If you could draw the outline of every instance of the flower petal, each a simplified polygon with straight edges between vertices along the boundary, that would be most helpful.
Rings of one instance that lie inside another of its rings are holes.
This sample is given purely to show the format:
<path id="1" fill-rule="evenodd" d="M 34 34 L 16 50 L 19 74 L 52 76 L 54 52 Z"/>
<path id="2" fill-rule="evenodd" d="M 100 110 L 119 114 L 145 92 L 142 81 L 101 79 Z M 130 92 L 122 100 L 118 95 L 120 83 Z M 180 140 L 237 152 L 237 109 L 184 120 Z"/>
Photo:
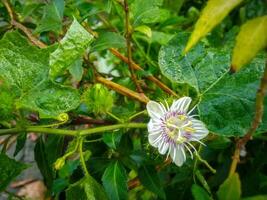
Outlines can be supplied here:
<path id="1" fill-rule="evenodd" d="M 183 97 L 173 102 L 173 104 L 171 106 L 170 110 L 173 111 L 178 112 L 176 111 L 183 113 L 187 113 L 189 106 L 192 100 L 190 97 Z"/>
<path id="2" fill-rule="evenodd" d="M 170 155 L 173 161 L 176 165 L 180 167 L 184 163 L 186 159 L 184 149 L 184 147 L 180 145 L 171 145 L 170 149 L 171 148 L 172 148 L 170 152 Z"/>
<path id="3" fill-rule="evenodd" d="M 192 124 L 192 129 L 193 127 L 196 131 L 193 133 L 192 134 L 193 138 L 200 140 L 204 138 L 208 135 L 209 132 L 205 125 L 202 121 L 195 119 L 193 119 L 191 120 Z"/>
<path id="4" fill-rule="evenodd" d="M 159 143 L 162 139 L 161 133 L 156 133 L 154 134 L 148 134 L 148 140 L 150 144 L 154 147 L 158 147 Z"/>
<path id="5" fill-rule="evenodd" d="M 160 104 L 154 101 L 150 101 L 147 103 L 147 107 L 146 105 L 148 113 L 151 118 L 156 120 L 161 118 L 164 114 L 166 109 Z"/>
<path id="6" fill-rule="evenodd" d="M 168 143 L 163 140 L 162 139 L 162 143 L 163 144 L 159 145 L 158 149 L 160 154 L 164 155 L 167 151 L 169 147 L 169 143 Z"/>
<path id="7" fill-rule="evenodd" d="M 160 125 L 156 124 L 158 123 L 153 122 L 153 120 L 150 120 L 148 124 L 148 132 L 151 133 L 157 132 L 161 132 L 161 128 Z"/>

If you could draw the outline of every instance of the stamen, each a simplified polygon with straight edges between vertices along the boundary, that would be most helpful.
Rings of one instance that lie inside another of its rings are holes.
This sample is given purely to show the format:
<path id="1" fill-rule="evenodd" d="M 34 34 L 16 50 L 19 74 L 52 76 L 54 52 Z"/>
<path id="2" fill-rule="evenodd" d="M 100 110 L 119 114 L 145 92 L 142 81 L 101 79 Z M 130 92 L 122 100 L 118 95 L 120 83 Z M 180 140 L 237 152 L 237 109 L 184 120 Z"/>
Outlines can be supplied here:
<path id="1" fill-rule="evenodd" d="M 170 109 L 168 103 L 165 98 L 165 102 L 168 112 Z"/>
<path id="2" fill-rule="evenodd" d="M 164 109 L 164 113 L 168 112 L 167 111 L 164 105 L 160 102 L 160 106 L 161 104 L 163 111 Z"/>
<path id="3" fill-rule="evenodd" d="M 184 144 L 185 148 L 189 151 L 191 159 L 193 159 L 193 154 L 190 149 L 186 144 Z"/>
<path id="4" fill-rule="evenodd" d="M 204 143 L 199 140 L 195 138 L 191 138 L 191 141 L 195 141 L 198 142 L 204 146 L 206 146 Z"/>
<path id="5" fill-rule="evenodd" d="M 196 130 L 194 128 L 190 127 L 185 127 L 184 130 L 188 132 L 194 133 Z"/>
<path id="6" fill-rule="evenodd" d="M 181 146 L 180 149 L 181 150 L 184 157 L 184 160 L 186 160 L 186 155 L 184 150 Z"/>
<path id="7" fill-rule="evenodd" d="M 194 111 L 194 110 L 197 106 L 197 104 L 186 114 L 190 115 L 190 113 Z M 193 114 L 191 117 L 194 116 Z M 197 114 L 196 116 L 198 116 Z"/>
<path id="8" fill-rule="evenodd" d="M 185 143 L 189 145 L 194 151 L 194 152 L 198 152 L 197 151 L 193 145 L 189 142 L 186 141 Z"/>

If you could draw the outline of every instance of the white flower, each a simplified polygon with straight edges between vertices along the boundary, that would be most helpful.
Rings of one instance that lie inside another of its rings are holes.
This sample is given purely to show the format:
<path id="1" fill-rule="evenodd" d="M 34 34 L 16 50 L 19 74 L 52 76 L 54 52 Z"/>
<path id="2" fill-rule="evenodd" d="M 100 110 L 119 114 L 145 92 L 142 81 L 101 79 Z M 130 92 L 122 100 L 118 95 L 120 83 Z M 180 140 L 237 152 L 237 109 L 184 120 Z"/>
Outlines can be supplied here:
<path id="1" fill-rule="evenodd" d="M 188 112 L 188 109 L 191 102 L 191 97 L 183 97 L 173 102 L 169 109 L 169 106 L 165 107 L 162 103 L 158 103 L 154 101 L 149 101 L 147 105 L 147 109 L 148 113 L 151 118 L 148 124 L 148 128 L 149 136 L 148 134 L 149 143 L 153 146 L 157 148 L 162 155 L 167 153 L 167 157 L 170 155 L 173 161 L 177 166 L 181 166 L 185 162 L 186 158 L 185 150 L 186 148 L 189 152 L 193 159 L 192 149 L 196 152 L 195 148 L 190 142 L 196 141 L 203 144 L 200 140 L 208 135 L 208 131 L 203 122 L 199 120 L 193 118 L 194 116 L 190 114 L 194 108 Z"/>

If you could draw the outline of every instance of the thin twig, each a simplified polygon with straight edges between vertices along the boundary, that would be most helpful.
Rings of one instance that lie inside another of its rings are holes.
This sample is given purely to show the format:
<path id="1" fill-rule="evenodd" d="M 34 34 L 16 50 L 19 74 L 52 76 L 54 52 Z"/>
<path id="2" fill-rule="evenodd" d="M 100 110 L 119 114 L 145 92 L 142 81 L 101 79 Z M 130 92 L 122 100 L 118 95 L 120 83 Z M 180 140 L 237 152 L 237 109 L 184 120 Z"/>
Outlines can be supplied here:
<path id="1" fill-rule="evenodd" d="M 25 34 L 33 44 L 41 48 L 44 48 L 48 46 L 42 42 L 35 37 L 29 29 L 22 24 L 15 20 L 16 17 L 8 1 L 9 0 L 3 0 L 3 2 L 7 10 L 10 17 L 10 24 L 15 27 L 19 29 L 23 32 L 25 33 Z"/>
<path id="2" fill-rule="evenodd" d="M 148 97 L 144 97 L 144 96 L 125 87 L 111 81 L 104 78 L 100 76 L 96 76 L 96 81 L 105 85 L 111 89 L 116 91 L 121 94 L 137 100 L 141 102 L 147 104 L 149 100 Z"/>
<path id="3" fill-rule="evenodd" d="M 15 17 L 13 16 L 15 16 L 12 10 L 8 0 L 3 0 L 3 3 L 7 10 L 10 17 L 10 20 L 13 21 Z"/>
<path id="4" fill-rule="evenodd" d="M 124 4 L 125 18 L 125 25 L 126 33 L 125 37 L 127 46 L 127 53 L 128 61 L 128 65 L 131 75 L 131 77 L 133 81 L 136 86 L 136 88 L 139 93 L 143 93 L 142 89 L 137 80 L 137 78 L 134 72 L 134 71 L 131 60 L 132 60 L 131 40 L 131 34 L 132 36 L 131 29 L 131 28 L 129 16 L 129 11 L 128 0 L 124 0 Z"/>
<path id="5" fill-rule="evenodd" d="M 256 95 L 256 103 L 255 114 L 251 125 L 245 136 L 237 141 L 235 151 L 233 157 L 232 156 L 233 161 L 232 161 L 229 173 L 229 177 L 235 173 L 237 165 L 240 159 L 239 157 L 241 149 L 245 146 L 248 141 L 251 140 L 254 133 L 260 124 L 261 123 L 264 109 L 264 98 L 266 94 L 267 88 L 267 59 L 266 62 L 263 76 L 262 76 L 259 88 Z"/>
<path id="6" fill-rule="evenodd" d="M 148 75 L 150 76 L 145 77 L 149 80 L 153 82 L 158 86 L 164 91 L 167 93 L 176 97 L 178 97 L 178 95 L 167 86 L 159 80 L 153 76 L 152 75 Z M 128 64 L 129 62 L 128 58 L 123 55 L 115 49 L 113 48 L 111 48 L 109 49 L 111 53 L 124 62 Z M 131 60 L 131 66 L 132 66 L 134 70 L 144 70 L 143 68 Z"/>

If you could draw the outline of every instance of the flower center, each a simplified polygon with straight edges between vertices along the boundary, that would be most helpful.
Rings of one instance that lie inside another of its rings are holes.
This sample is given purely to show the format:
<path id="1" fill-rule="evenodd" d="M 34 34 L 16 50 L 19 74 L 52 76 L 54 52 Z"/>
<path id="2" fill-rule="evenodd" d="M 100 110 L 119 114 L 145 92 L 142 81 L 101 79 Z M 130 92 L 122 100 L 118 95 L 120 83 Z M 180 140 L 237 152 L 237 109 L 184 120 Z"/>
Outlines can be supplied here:
<path id="1" fill-rule="evenodd" d="M 165 132 L 171 141 L 176 142 L 174 143 L 180 144 L 188 140 L 191 136 L 191 134 L 195 132 L 195 130 L 192 126 L 192 123 L 190 119 L 185 115 L 181 114 L 176 114 L 165 118 Z"/>

